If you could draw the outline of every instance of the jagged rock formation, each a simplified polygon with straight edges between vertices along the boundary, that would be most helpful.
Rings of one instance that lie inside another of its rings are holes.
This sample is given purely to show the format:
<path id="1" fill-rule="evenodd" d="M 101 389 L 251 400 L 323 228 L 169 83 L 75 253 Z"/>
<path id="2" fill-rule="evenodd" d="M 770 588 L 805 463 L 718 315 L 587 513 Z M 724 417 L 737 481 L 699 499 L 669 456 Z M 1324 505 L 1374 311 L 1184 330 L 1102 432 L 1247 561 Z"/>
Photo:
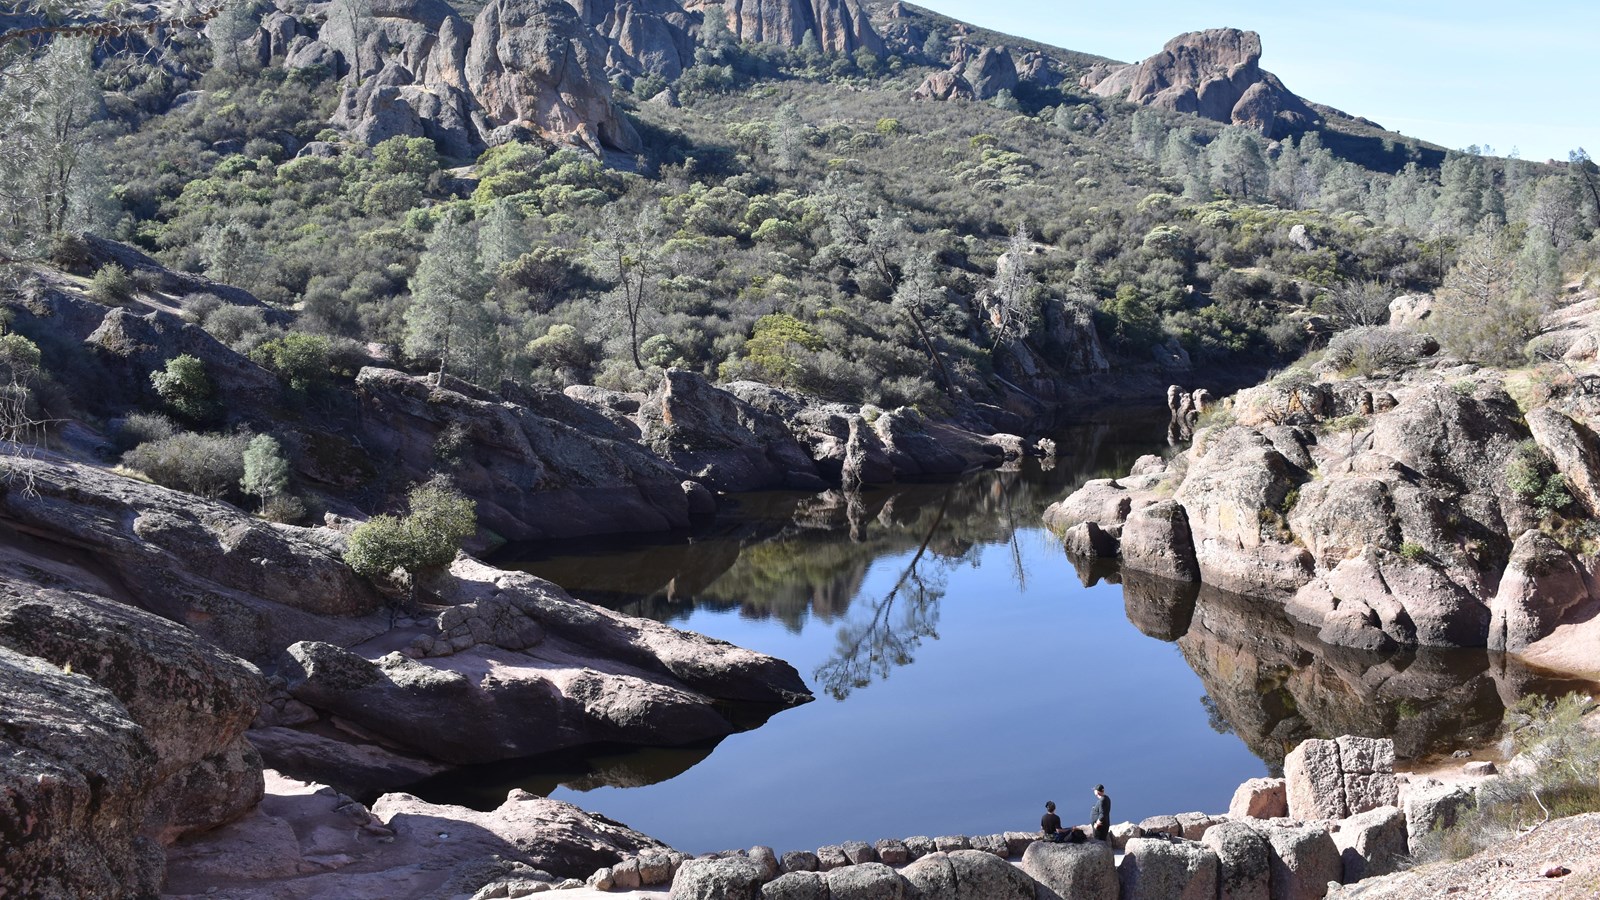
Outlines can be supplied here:
<path id="1" fill-rule="evenodd" d="M 603 15 L 591 24 L 561 0 L 498 0 L 485 6 L 470 26 L 442 0 L 378 0 L 369 18 L 360 17 L 342 0 L 332 6 L 317 41 L 332 49 L 351 73 L 333 122 L 369 144 L 394 136 L 427 136 L 448 155 L 470 158 L 490 145 L 527 134 L 578 146 L 596 154 L 608 149 L 634 153 L 639 147 L 637 134 L 612 104 L 606 66 L 608 56 L 594 27 L 611 23 L 617 48 L 625 40 L 637 55 L 627 57 L 638 67 L 652 60 L 668 66 L 657 32 L 668 20 L 626 7 L 619 18 Z M 672 63 L 682 66 L 683 37 L 672 39 Z"/>
<path id="2" fill-rule="evenodd" d="M 962 74 L 978 98 L 983 100 L 992 99 L 1002 90 L 1013 91 L 1018 84 L 1018 72 L 1010 51 L 1004 47 L 984 47 L 965 66 Z"/>
<path id="3" fill-rule="evenodd" d="M 1202 116 L 1217 121 L 1252 128 L 1273 139 L 1316 124 L 1321 118 L 1305 102 L 1288 90 L 1276 76 L 1260 68 L 1261 44 L 1257 33 L 1228 28 L 1187 33 L 1171 39 L 1162 51 L 1137 64 L 1122 66 L 1103 64 L 1094 66 L 1079 82 L 1098 96 L 1115 97 L 1136 104 Z"/>
<path id="4" fill-rule="evenodd" d="M 976 94 L 971 86 L 962 75 L 954 71 L 943 71 L 930 74 L 912 94 L 912 99 L 941 101 L 954 100 L 976 100 Z"/>
<path id="5" fill-rule="evenodd" d="M 655 73 L 674 81 L 693 61 L 695 37 L 701 17 L 686 10 L 674 0 L 572 0 L 581 20 L 596 31 L 607 43 L 608 49 L 605 61 L 606 74 L 630 74 Z"/>
<path id="6" fill-rule="evenodd" d="M 864 5 L 856 0 L 726 0 L 721 5 L 726 12 L 730 31 L 741 41 L 777 44 L 792 47 L 800 46 L 807 32 L 811 32 L 825 51 L 850 54 L 864 48 L 880 57 L 885 51 L 883 41 L 871 24 Z M 708 10 L 717 5 L 703 2 L 690 7 Z"/>

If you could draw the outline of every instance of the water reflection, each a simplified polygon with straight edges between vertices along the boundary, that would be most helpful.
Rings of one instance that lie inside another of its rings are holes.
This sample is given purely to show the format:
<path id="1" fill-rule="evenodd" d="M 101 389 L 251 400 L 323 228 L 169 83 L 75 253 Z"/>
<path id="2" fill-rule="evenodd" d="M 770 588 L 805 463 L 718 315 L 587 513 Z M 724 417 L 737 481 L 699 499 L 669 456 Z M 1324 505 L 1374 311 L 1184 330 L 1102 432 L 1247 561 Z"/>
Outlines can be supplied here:
<path id="1" fill-rule="evenodd" d="M 1488 651 L 1423 647 L 1371 652 L 1323 643 L 1312 628 L 1287 617 L 1280 605 L 1230 593 L 1208 586 L 1180 583 L 1133 571 L 1120 573 L 1100 560 L 1071 560 L 1088 586 L 1100 579 L 1121 583 L 1128 618 L 1143 634 L 1175 644 L 1207 689 L 1202 701 L 1215 728 L 1236 734 L 1273 771 L 1280 770 L 1285 754 L 1304 739 L 1348 734 L 1393 738 L 1400 759 L 1417 760 L 1494 740 L 1505 709 L 1529 694 L 1553 695 L 1573 690 L 1593 690 L 1593 685 L 1533 670 L 1516 659 Z"/>

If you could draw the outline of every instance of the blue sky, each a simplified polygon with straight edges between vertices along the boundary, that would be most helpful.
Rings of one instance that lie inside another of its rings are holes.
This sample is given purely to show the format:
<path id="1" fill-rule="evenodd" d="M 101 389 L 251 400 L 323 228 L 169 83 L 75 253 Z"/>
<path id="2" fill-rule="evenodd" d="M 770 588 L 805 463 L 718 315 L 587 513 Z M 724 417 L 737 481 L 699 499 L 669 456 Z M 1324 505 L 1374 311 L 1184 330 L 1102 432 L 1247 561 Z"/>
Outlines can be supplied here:
<path id="1" fill-rule="evenodd" d="M 1459 0 L 1450 3 L 1360 0 L 1312 6 L 1279 2 L 1191 2 L 1065 3 L 1046 0 L 912 0 L 922 6 L 977 25 L 1076 50 L 1128 61 L 1144 59 L 1178 33 L 1212 27 L 1237 27 L 1259 32 L 1263 43 L 1262 65 L 1299 95 L 1375 121 L 1388 128 L 1453 148 L 1487 144 L 1502 156 L 1516 148 L 1525 160 L 1563 159 L 1578 145 L 1600 158 L 1600 3 L 1592 0 L 1529 3 Z"/>

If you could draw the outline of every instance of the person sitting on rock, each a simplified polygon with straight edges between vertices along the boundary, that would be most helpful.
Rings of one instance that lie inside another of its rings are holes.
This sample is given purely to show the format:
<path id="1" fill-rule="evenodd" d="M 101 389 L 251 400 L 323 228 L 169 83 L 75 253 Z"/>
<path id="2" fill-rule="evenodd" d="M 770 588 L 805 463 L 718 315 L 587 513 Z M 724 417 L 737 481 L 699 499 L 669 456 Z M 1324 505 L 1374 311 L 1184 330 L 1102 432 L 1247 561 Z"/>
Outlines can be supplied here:
<path id="1" fill-rule="evenodd" d="M 1045 840 L 1053 842 L 1062 842 L 1067 835 L 1062 827 L 1061 819 L 1055 812 L 1056 806 L 1053 801 L 1047 801 L 1045 805 L 1046 812 L 1041 819 L 1041 829 Z"/>

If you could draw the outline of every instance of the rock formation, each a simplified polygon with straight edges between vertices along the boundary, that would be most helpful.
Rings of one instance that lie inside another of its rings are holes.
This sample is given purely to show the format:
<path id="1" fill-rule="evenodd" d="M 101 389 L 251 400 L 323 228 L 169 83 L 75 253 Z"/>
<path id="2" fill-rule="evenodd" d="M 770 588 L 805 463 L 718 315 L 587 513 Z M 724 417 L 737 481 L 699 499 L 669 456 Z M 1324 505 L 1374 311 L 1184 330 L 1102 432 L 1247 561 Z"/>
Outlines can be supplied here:
<path id="1" fill-rule="evenodd" d="M 673 81 L 693 62 L 695 44 L 694 35 L 699 26 L 699 18 L 673 0 L 573 0 L 580 18 L 607 43 L 606 74 L 620 73 L 633 74 L 654 73 Z"/>
<path id="2" fill-rule="evenodd" d="M 1318 124 L 1320 117 L 1301 99 L 1289 91 L 1275 75 L 1260 68 L 1261 44 L 1257 33 L 1228 28 L 1186 33 L 1170 40 L 1160 52 L 1135 65 L 1095 65 L 1079 83 L 1101 97 L 1115 97 L 1138 105 L 1200 115 L 1212 120 L 1251 128 L 1272 139 Z"/>
<path id="3" fill-rule="evenodd" d="M 1018 72 L 1010 51 L 1004 47 L 984 47 L 966 65 L 962 74 L 978 99 L 985 100 L 994 98 L 1001 90 L 1014 91 L 1018 82 Z"/>
<path id="4" fill-rule="evenodd" d="M 956 100 L 976 100 L 976 94 L 972 87 L 960 73 L 953 71 L 943 71 L 930 74 L 912 94 L 912 99 L 941 101 Z"/>
<path id="5" fill-rule="evenodd" d="M 355 14 L 344 0 L 333 5 L 317 40 L 338 54 L 350 75 L 333 122 L 369 144 L 394 136 L 425 136 L 435 141 L 447 156 L 471 158 L 488 146 L 525 133 L 599 153 L 607 149 L 633 153 L 639 149 L 638 136 L 613 105 L 606 73 L 608 58 L 635 71 L 680 71 L 688 48 L 686 14 L 674 19 L 657 5 L 590 8 L 587 20 L 562 0 L 498 0 L 484 7 L 473 24 L 466 23 L 443 0 L 378 0 L 367 19 Z"/>
<path id="6" fill-rule="evenodd" d="M 862 48 L 880 56 L 886 51 L 882 40 L 871 24 L 864 5 L 858 0 L 727 0 L 720 5 L 726 12 L 730 31 L 741 41 L 777 44 L 790 47 L 800 47 L 806 33 L 810 32 L 817 38 L 823 50 L 834 53 L 851 54 Z M 716 4 L 700 2 L 697 7 L 707 10 L 714 8 Z"/>

